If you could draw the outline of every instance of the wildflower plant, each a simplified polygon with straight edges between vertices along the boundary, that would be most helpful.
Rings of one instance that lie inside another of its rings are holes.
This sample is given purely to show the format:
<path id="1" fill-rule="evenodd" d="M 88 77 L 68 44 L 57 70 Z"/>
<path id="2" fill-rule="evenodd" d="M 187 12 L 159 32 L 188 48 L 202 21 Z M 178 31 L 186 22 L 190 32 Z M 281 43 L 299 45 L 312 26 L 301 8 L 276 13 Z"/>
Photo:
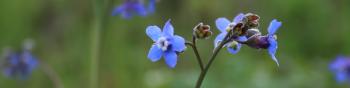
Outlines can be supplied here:
<path id="1" fill-rule="evenodd" d="M 177 56 L 181 54 L 180 52 L 184 52 L 185 48 L 185 45 L 192 47 L 201 70 L 201 74 L 200 74 L 196 84 L 196 88 L 200 88 L 203 81 L 211 65 L 222 48 L 227 48 L 227 51 L 233 54 L 237 54 L 242 46 L 242 45 L 246 45 L 252 48 L 259 49 L 266 49 L 274 62 L 275 61 L 278 67 L 279 65 L 278 61 L 275 55 L 277 48 L 277 38 L 275 34 L 277 30 L 278 30 L 282 23 L 273 18 L 268 28 L 268 34 L 264 35 L 259 31 L 259 21 L 260 17 L 258 15 L 250 13 L 244 14 L 240 13 L 231 21 L 226 18 L 220 17 L 215 22 L 217 28 L 221 33 L 215 37 L 214 44 L 215 48 L 214 49 L 212 55 L 209 59 L 209 62 L 206 64 L 203 63 L 196 45 L 196 41 L 202 39 L 208 39 L 214 33 L 210 31 L 210 26 L 200 23 L 193 28 L 193 35 L 191 41 L 185 41 L 185 39 L 180 36 L 174 34 L 174 28 L 171 24 L 169 19 L 164 25 L 163 31 L 157 26 L 148 26 L 146 29 L 146 33 L 154 42 L 151 47 L 148 53 L 148 57 L 153 63 L 159 60 L 163 57 L 166 63 L 170 68 L 175 68 L 177 60 Z"/>
<path id="2" fill-rule="evenodd" d="M 6 49 L 4 49 L 4 59 L 5 59 L 3 63 L 2 64 L 3 74 L 7 77 L 18 79 L 27 79 L 32 72 L 33 70 L 37 68 L 38 64 L 39 63 L 37 59 L 31 52 L 32 46 L 32 42 L 28 41 L 24 43 L 24 45 L 23 50 L 20 52 L 16 52 L 8 48 Z"/>
<path id="3" fill-rule="evenodd" d="M 30 77 L 34 70 L 39 69 L 47 75 L 49 79 L 53 82 L 55 88 L 64 88 L 60 78 L 53 68 L 51 68 L 48 64 L 44 62 L 39 60 L 32 52 L 32 50 L 34 46 L 34 41 L 30 39 L 28 39 L 23 42 L 23 47 L 20 51 L 16 51 L 10 48 L 4 48 L 4 52 L 0 60 L 0 68 L 4 76 L 13 79 L 26 80 Z"/>

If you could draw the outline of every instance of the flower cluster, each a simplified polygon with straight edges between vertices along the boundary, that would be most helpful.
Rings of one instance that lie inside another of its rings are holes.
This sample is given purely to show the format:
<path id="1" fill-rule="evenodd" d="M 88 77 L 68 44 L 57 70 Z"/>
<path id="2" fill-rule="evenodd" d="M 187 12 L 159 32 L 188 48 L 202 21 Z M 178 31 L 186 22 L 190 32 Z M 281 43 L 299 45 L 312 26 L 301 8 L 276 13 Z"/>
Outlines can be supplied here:
<path id="1" fill-rule="evenodd" d="M 147 8 L 143 3 L 143 0 L 142 1 L 140 0 L 125 0 L 124 3 L 116 7 L 115 8 L 112 13 L 113 16 L 120 15 L 124 18 L 128 19 L 132 17 L 134 15 L 145 16 L 150 13 L 153 13 L 155 9 L 155 5 L 156 1 L 154 0 L 149 0 L 149 4 Z"/>
<path id="2" fill-rule="evenodd" d="M 30 51 L 30 50 L 32 46 L 27 44 L 25 44 L 25 46 L 22 52 L 16 52 L 9 49 L 5 49 L 4 58 L 5 59 L 3 63 L 2 64 L 3 74 L 8 77 L 24 79 L 26 79 L 32 72 L 37 66 L 38 64 L 38 62 L 35 56 L 34 57 Z"/>
<path id="3" fill-rule="evenodd" d="M 240 13 L 234 18 L 232 22 L 225 18 L 218 18 L 216 21 L 216 27 L 221 33 L 215 38 L 214 43 L 215 49 L 222 45 L 221 47 L 226 47 L 228 52 L 234 54 L 238 53 L 243 44 L 253 48 L 260 49 L 267 49 L 270 55 L 275 62 L 279 65 L 278 61 L 275 56 L 277 48 L 277 44 L 276 37 L 275 33 L 281 25 L 281 23 L 274 19 L 270 24 L 268 28 L 268 34 L 264 35 L 258 29 L 259 25 L 259 21 L 260 17 L 258 15 L 250 13 L 246 14 Z M 209 38 L 212 34 L 210 30 L 210 26 L 205 24 L 201 23 L 194 27 L 193 32 L 193 38 L 192 43 L 187 43 L 182 37 L 172 34 L 174 33 L 174 29 L 169 20 L 165 25 L 162 32 L 158 26 L 148 26 L 146 30 L 146 34 L 155 42 L 152 46 L 148 54 L 149 59 L 154 62 L 159 60 L 163 56 L 167 65 L 172 68 L 174 68 L 176 64 L 177 60 L 177 54 L 184 51 L 185 47 L 185 43 L 190 45 L 195 49 L 195 41 L 198 39 L 205 39 Z M 201 60 L 199 59 L 200 64 L 202 64 Z M 194 51 L 198 54 L 197 50 Z M 201 66 L 203 70 L 203 66 L 201 65 Z M 196 56 L 199 58 L 199 55 Z"/>
<path id="4" fill-rule="evenodd" d="M 259 21 L 260 17 L 258 15 L 250 13 L 246 14 L 241 13 L 236 16 L 231 23 L 228 19 L 224 18 L 219 18 L 216 20 L 216 24 L 217 28 L 222 32 L 216 38 L 214 42 L 216 48 L 222 41 L 224 41 L 225 36 L 230 36 L 227 39 L 228 42 L 224 45 L 230 53 L 234 54 L 238 53 L 243 43 L 253 48 L 260 49 L 267 49 L 272 59 L 279 65 L 278 61 L 275 56 L 275 55 L 277 48 L 277 44 L 276 37 L 275 33 L 281 25 L 281 22 L 278 22 L 276 19 L 272 20 L 267 30 L 268 30 L 268 34 L 264 35 L 262 35 L 258 28 L 259 26 Z"/>
<path id="5" fill-rule="evenodd" d="M 335 74 L 336 80 L 340 83 L 348 81 L 350 81 L 349 79 L 350 77 L 350 59 L 349 57 L 341 56 L 337 56 L 339 57 L 335 57 L 337 58 L 332 62 L 331 63 L 329 66 L 330 70 Z"/>
<path id="6" fill-rule="evenodd" d="M 192 37 L 192 41 L 185 41 L 185 39 L 177 35 L 174 35 L 174 28 L 171 24 L 169 19 L 163 28 L 163 32 L 158 26 L 148 26 L 146 29 L 146 33 L 154 42 L 150 49 L 148 53 L 148 58 L 153 62 L 159 61 L 163 57 L 166 63 L 170 68 L 176 67 L 178 54 L 180 54 L 180 52 L 184 52 L 186 45 L 191 46 L 193 50 L 199 65 L 201 69 L 201 74 L 200 74 L 196 83 L 196 88 L 200 88 L 206 74 L 207 74 L 208 70 L 218 54 L 220 50 L 224 47 L 226 47 L 228 52 L 234 54 L 238 53 L 243 44 L 256 49 L 267 49 L 270 55 L 275 62 L 279 66 L 278 60 L 276 59 L 275 55 L 277 48 L 277 42 L 275 33 L 282 24 L 276 20 L 272 20 L 268 28 L 268 34 L 264 35 L 259 31 L 259 21 L 260 17 L 258 15 L 250 13 L 246 14 L 239 14 L 231 21 L 226 18 L 219 18 L 215 21 L 217 29 L 221 32 L 214 40 L 214 45 L 215 47 L 211 56 L 207 64 L 203 63 L 202 59 L 196 46 L 196 41 L 200 39 L 207 39 L 214 33 L 210 29 L 210 25 L 205 25 L 202 23 L 200 23 L 193 28 Z"/>

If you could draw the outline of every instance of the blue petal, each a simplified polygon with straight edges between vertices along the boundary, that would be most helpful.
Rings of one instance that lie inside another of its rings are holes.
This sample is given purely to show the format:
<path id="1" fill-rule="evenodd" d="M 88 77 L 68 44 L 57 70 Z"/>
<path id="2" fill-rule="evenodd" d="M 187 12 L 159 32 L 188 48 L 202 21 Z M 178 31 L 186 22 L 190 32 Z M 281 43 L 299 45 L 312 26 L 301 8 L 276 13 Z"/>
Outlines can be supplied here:
<path id="1" fill-rule="evenodd" d="M 186 47 L 185 44 L 185 39 L 177 35 L 176 34 L 173 38 L 172 43 L 171 41 L 172 45 L 172 49 L 178 52 L 180 52 L 184 51 Z"/>
<path id="2" fill-rule="evenodd" d="M 217 47 L 222 40 L 223 40 L 227 33 L 225 32 L 223 32 L 217 36 L 214 41 L 214 46 Z"/>
<path id="3" fill-rule="evenodd" d="M 155 6 L 156 0 L 150 0 L 149 3 L 148 10 L 150 13 L 154 13 L 155 9 Z"/>
<path id="4" fill-rule="evenodd" d="M 163 56 L 163 51 L 158 47 L 156 45 L 152 45 L 151 49 L 149 50 L 148 57 L 152 62 L 155 62 L 161 59 L 162 54 Z"/>
<path id="5" fill-rule="evenodd" d="M 246 36 L 240 36 L 236 39 L 239 40 L 237 41 L 244 42 L 248 40 Z"/>
<path id="6" fill-rule="evenodd" d="M 230 22 L 228 19 L 224 18 L 219 18 L 217 19 L 216 20 L 216 27 L 222 32 L 226 32 L 226 30 L 227 26 L 231 23 Z"/>
<path id="7" fill-rule="evenodd" d="M 9 61 L 11 65 L 18 65 L 20 61 L 20 58 L 18 54 L 11 54 L 9 58 Z"/>
<path id="8" fill-rule="evenodd" d="M 347 79 L 347 74 L 344 72 L 336 72 L 336 79 L 338 83 L 341 83 L 346 81 Z"/>
<path id="9" fill-rule="evenodd" d="M 242 13 L 238 14 L 233 20 L 233 23 L 237 24 L 238 23 L 243 20 L 243 18 L 246 16 Z"/>
<path id="10" fill-rule="evenodd" d="M 125 8 L 125 5 L 123 3 L 122 5 L 115 7 L 113 11 L 112 12 L 112 16 L 115 16 L 123 12 L 124 12 Z"/>
<path id="11" fill-rule="evenodd" d="M 159 38 L 160 38 L 162 33 L 160 28 L 157 26 L 148 26 L 146 29 L 146 33 L 153 41 L 157 41 L 158 39 Z"/>
<path id="12" fill-rule="evenodd" d="M 139 3 L 135 3 L 134 7 L 136 12 L 138 13 L 138 15 L 142 16 L 146 16 L 147 14 L 146 8 L 145 8 L 143 4 Z"/>
<path id="13" fill-rule="evenodd" d="M 3 69 L 3 74 L 7 77 L 13 76 L 14 74 L 14 69 L 13 69 L 9 67 Z"/>
<path id="14" fill-rule="evenodd" d="M 231 47 L 227 47 L 228 52 L 230 52 L 232 54 L 237 54 L 239 51 L 242 45 L 239 43 L 237 44 L 237 48 L 235 49 Z"/>
<path id="15" fill-rule="evenodd" d="M 29 69 L 28 70 L 32 71 L 37 65 L 38 63 L 36 58 L 28 51 L 24 51 L 24 58 L 26 59 L 26 63 L 27 63 Z"/>
<path id="16" fill-rule="evenodd" d="M 163 28 L 163 34 L 166 36 L 173 36 L 174 32 L 174 29 L 171 23 L 169 22 L 172 20 L 169 19 L 165 24 Z"/>
<path id="17" fill-rule="evenodd" d="M 177 56 L 176 52 L 172 51 L 168 51 L 170 52 L 165 52 L 164 55 L 165 61 L 167 65 L 171 68 L 174 68 L 176 66 L 177 62 Z"/>
<path id="18" fill-rule="evenodd" d="M 279 67 L 279 63 L 276 57 L 275 56 L 276 51 L 278 47 L 277 45 L 277 41 L 272 37 L 269 37 L 268 40 L 269 44 L 270 44 L 268 48 L 268 51 L 271 57 L 276 63 Z"/>
<path id="19" fill-rule="evenodd" d="M 330 70 L 334 71 L 338 71 L 336 70 L 343 68 L 347 65 L 348 62 L 345 56 L 337 56 L 335 60 L 330 64 Z"/>
<path id="20" fill-rule="evenodd" d="M 272 20 L 268 28 L 268 33 L 269 35 L 273 35 L 278 29 L 281 25 L 282 23 L 277 21 L 275 18 L 274 20 Z"/>
<path id="21" fill-rule="evenodd" d="M 38 63 L 38 60 L 37 62 L 36 58 L 33 57 L 31 61 L 30 59 L 29 66 L 29 68 L 31 71 L 35 69 L 37 67 Z"/>
<path id="22" fill-rule="evenodd" d="M 129 11 L 125 11 L 121 12 L 121 17 L 125 19 L 129 19 L 133 16 L 132 15 Z"/>

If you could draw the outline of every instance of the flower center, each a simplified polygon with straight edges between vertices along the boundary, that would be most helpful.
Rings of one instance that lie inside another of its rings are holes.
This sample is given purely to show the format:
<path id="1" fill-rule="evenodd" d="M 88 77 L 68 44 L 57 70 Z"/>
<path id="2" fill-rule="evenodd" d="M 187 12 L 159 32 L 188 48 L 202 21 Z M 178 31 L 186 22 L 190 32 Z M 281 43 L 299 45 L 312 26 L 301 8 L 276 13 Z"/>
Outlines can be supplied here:
<path id="1" fill-rule="evenodd" d="M 161 37 L 157 40 L 156 45 L 164 51 L 166 51 L 168 49 L 169 43 L 165 37 Z"/>

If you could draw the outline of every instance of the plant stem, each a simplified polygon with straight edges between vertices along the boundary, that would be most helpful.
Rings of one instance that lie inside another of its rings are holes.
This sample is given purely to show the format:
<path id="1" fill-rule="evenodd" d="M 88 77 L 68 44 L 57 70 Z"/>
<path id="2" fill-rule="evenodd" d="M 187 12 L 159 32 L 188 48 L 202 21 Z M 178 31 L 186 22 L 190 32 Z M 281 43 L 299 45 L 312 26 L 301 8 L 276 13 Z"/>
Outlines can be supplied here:
<path id="1" fill-rule="evenodd" d="M 97 84 L 98 76 L 98 66 L 99 50 L 99 40 L 100 36 L 99 34 L 99 30 L 97 27 L 96 29 L 92 31 L 92 35 L 93 34 L 91 38 L 92 39 L 91 42 L 91 61 L 90 59 L 91 63 L 90 61 L 91 66 L 90 64 L 91 67 L 89 68 L 91 68 L 90 73 L 90 87 L 93 88 L 97 88 L 98 82 Z"/>
<path id="2" fill-rule="evenodd" d="M 195 40 L 194 40 L 190 43 L 191 42 L 186 42 L 186 46 L 187 45 L 191 46 L 194 52 L 200 67 L 201 71 L 205 70 L 204 69 L 204 66 L 199 53 L 195 44 Z M 194 41 L 194 42 L 193 43 L 193 41 Z"/>
<path id="3" fill-rule="evenodd" d="M 64 87 L 60 78 L 58 74 L 48 65 L 46 63 L 40 62 L 40 66 L 42 70 L 49 78 L 53 83 L 55 87 L 56 88 L 64 88 Z"/>
<path id="4" fill-rule="evenodd" d="M 91 0 L 93 9 L 93 26 L 91 32 L 91 60 L 90 65 L 91 63 L 90 78 L 90 88 L 98 88 L 98 73 L 99 63 L 100 51 L 101 33 L 102 33 L 101 30 L 104 29 L 105 26 L 109 16 L 109 11 L 113 3 L 112 4 L 112 0 Z"/>
<path id="5" fill-rule="evenodd" d="M 104 29 L 105 26 L 109 16 L 111 6 L 113 5 L 112 0 L 91 0 L 92 4 L 93 12 L 93 26 L 91 32 L 91 60 L 90 65 L 91 63 L 90 78 L 90 88 L 98 88 L 98 73 L 99 63 L 100 51 L 101 33 L 102 33 L 101 30 Z"/>
<path id="6" fill-rule="evenodd" d="M 93 26 L 91 32 L 91 49 L 90 56 L 91 54 L 90 67 L 90 80 L 89 82 L 90 86 L 88 87 L 93 88 L 98 88 L 98 63 L 100 62 L 98 62 L 100 46 L 100 34 L 102 18 L 102 5 L 100 4 L 104 4 L 100 1 L 96 0 L 92 0 L 94 17 L 93 18 Z"/>
<path id="7" fill-rule="evenodd" d="M 213 54 L 210 59 L 210 60 L 206 66 L 205 65 L 204 71 L 202 71 L 197 81 L 196 86 L 195 88 L 200 88 L 205 77 L 211 65 L 214 61 L 217 55 L 224 45 L 228 42 L 229 42 L 227 38 L 229 38 L 229 34 L 232 30 L 224 37 L 224 38 L 222 42 L 220 43 L 218 47 L 215 48 Z"/>

